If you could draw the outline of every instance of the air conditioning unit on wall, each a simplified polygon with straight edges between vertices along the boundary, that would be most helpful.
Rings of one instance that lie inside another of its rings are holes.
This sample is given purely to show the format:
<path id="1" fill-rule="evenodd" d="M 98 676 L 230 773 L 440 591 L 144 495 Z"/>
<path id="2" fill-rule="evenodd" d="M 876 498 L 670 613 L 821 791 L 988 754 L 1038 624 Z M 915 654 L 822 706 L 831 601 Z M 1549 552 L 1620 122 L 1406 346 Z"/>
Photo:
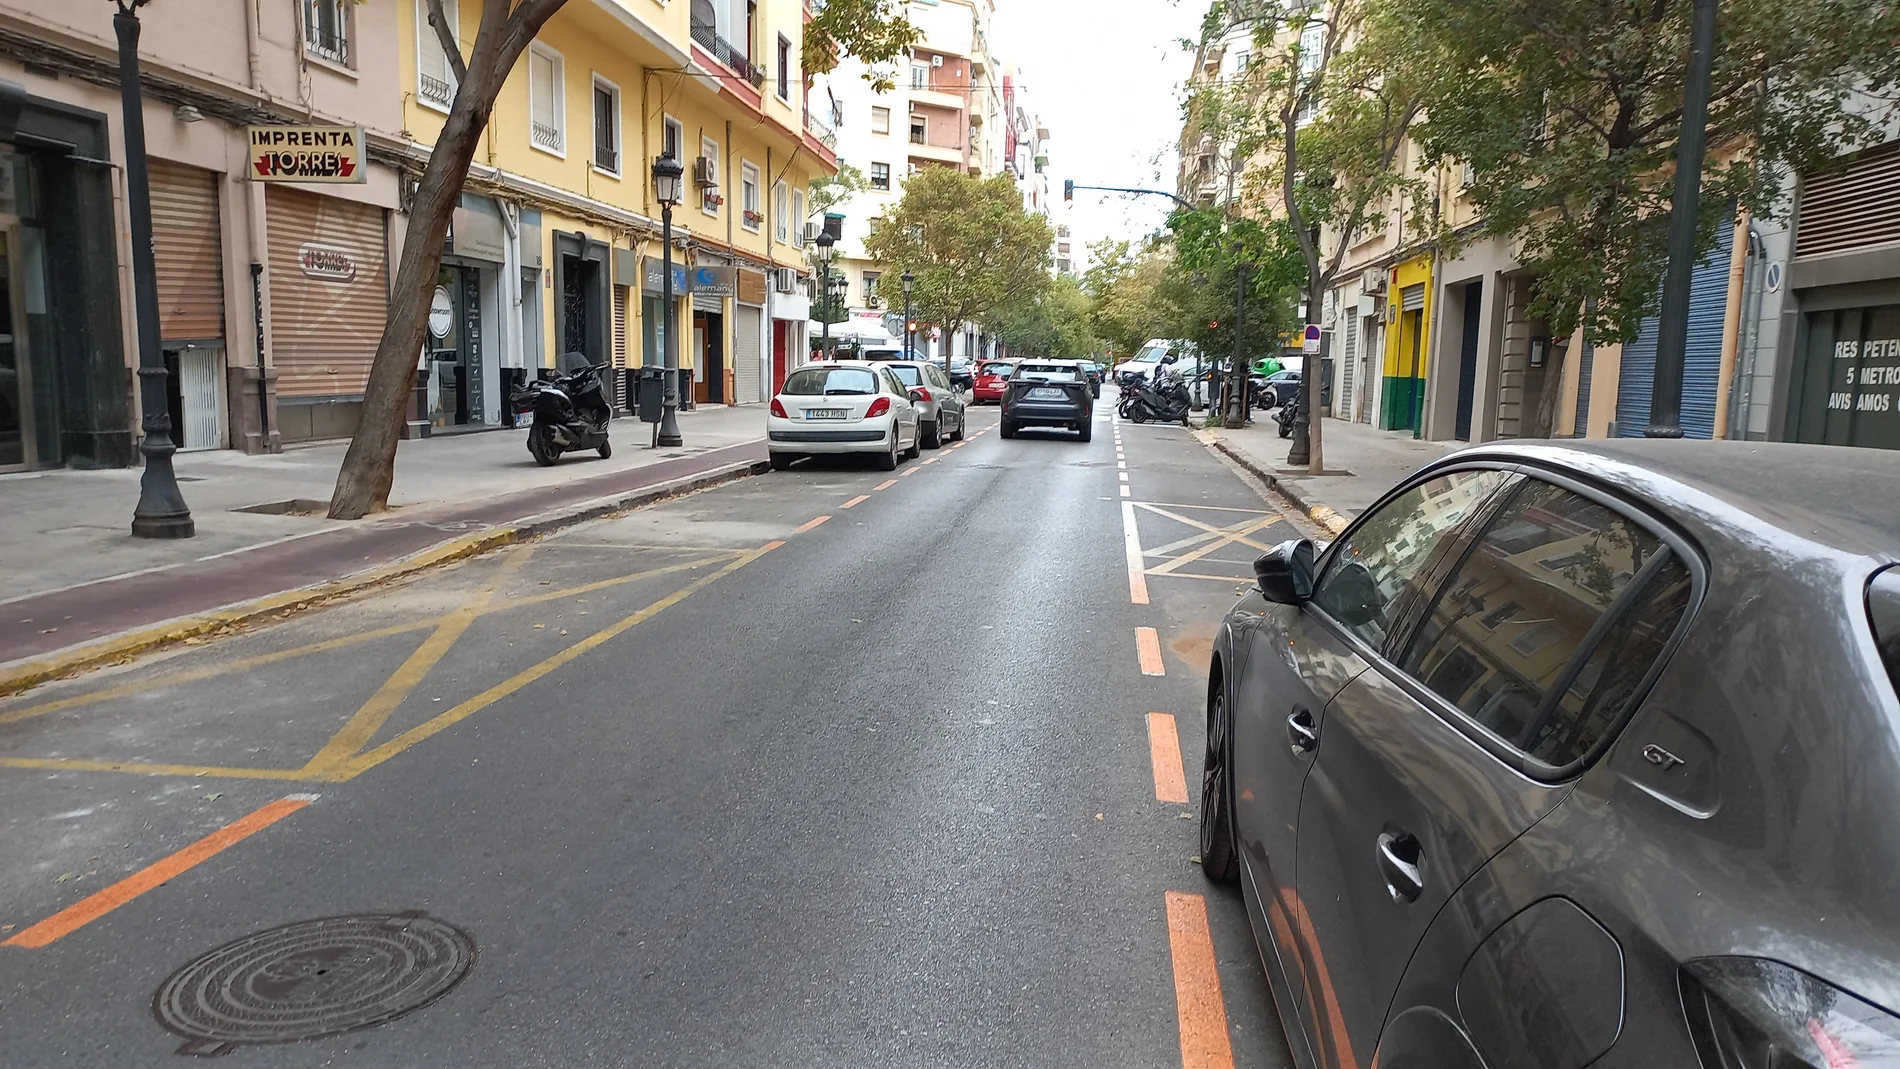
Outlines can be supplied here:
<path id="1" fill-rule="evenodd" d="M 702 188 L 709 188 L 718 186 L 717 167 L 716 161 L 710 157 L 700 156 L 694 162 L 693 175 L 695 186 Z"/>
<path id="2" fill-rule="evenodd" d="M 1386 271 L 1382 268 L 1368 268 L 1363 272 L 1361 282 L 1361 292 L 1368 294 L 1379 294 L 1385 292 L 1387 285 Z"/>
<path id="3" fill-rule="evenodd" d="M 798 276 L 796 271 L 791 268 L 781 267 L 772 269 L 772 276 L 773 288 L 775 292 L 790 294 L 797 292 Z"/>

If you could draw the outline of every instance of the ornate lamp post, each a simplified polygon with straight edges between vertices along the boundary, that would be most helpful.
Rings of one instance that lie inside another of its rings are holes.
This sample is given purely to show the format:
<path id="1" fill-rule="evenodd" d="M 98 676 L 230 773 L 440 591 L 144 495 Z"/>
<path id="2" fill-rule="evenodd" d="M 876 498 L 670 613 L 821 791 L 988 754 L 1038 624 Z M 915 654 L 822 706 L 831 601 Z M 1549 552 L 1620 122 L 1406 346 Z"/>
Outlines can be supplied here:
<path id="1" fill-rule="evenodd" d="M 656 436 L 656 444 L 663 447 L 683 445 L 683 439 L 677 423 L 677 411 L 680 399 L 677 339 L 677 311 L 674 297 L 671 253 L 673 208 L 683 199 L 683 167 L 678 158 L 665 154 L 654 161 L 652 169 L 655 197 L 662 207 L 663 276 L 662 280 L 663 314 L 663 365 L 665 377 L 661 419 Z"/>
<path id="2" fill-rule="evenodd" d="M 835 254 L 835 239 L 828 233 L 821 231 L 815 240 L 816 247 L 811 257 L 819 270 L 819 291 L 821 327 L 821 358 L 829 359 L 830 341 L 829 321 L 831 286 L 830 266 Z"/>
<path id="3" fill-rule="evenodd" d="M 195 523 L 179 489 L 171 457 L 177 450 L 172 438 L 167 386 L 168 373 L 160 344 L 158 303 L 138 55 L 141 26 L 135 10 L 150 0 L 115 0 L 117 10 L 113 17 L 118 46 L 126 164 L 125 170 L 130 228 L 143 435 L 139 448 L 144 457 L 140 497 L 130 526 L 133 536 L 149 538 L 187 538 L 195 535 Z"/>
<path id="4" fill-rule="evenodd" d="M 913 359 L 913 345 L 912 298 L 914 275 L 908 270 L 901 275 L 901 281 L 905 304 L 904 318 L 905 322 L 905 360 Z M 946 375 L 949 368 L 946 361 Z"/>
<path id="5" fill-rule="evenodd" d="M 843 273 L 832 274 L 828 273 L 826 305 L 827 309 L 843 310 L 845 306 L 845 292 L 848 284 L 846 277 Z M 827 353 L 827 359 L 836 359 L 834 342 L 833 347 Z M 831 312 L 827 311 L 827 322 Z"/>

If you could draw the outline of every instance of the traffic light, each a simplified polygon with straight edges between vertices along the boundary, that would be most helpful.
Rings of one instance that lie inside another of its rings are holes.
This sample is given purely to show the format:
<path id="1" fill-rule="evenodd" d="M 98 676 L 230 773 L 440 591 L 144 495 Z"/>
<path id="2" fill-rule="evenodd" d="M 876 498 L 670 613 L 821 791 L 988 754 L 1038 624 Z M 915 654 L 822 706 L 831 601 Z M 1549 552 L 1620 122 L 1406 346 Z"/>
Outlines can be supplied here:
<path id="1" fill-rule="evenodd" d="M 1064 187 L 1064 198 L 1065 202 L 1072 202 L 1074 193 L 1075 184 L 1073 180 L 1065 180 Z"/>

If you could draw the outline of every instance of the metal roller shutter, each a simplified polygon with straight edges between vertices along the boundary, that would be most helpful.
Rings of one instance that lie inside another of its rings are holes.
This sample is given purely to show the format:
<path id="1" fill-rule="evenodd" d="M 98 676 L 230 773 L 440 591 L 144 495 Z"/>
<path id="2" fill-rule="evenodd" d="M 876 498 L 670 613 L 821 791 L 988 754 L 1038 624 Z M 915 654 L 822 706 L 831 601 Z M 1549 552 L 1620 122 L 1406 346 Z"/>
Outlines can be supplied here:
<path id="1" fill-rule="evenodd" d="M 272 185 L 267 191 L 271 294 L 271 342 L 280 398 L 361 396 L 386 321 L 388 302 L 387 254 L 383 208 Z"/>
<path id="2" fill-rule="evenodd" d="M 1401 311 L 1407 312 L 1414 311 L 1421 311 L 1425 308 L 1426 287 L 1422 284 L 1406 287 L 1401 292 Z"/>
<path id="3" fill-rule="evenodd" d="M 762 359 L 763 309 L 740 304 L 736 306 L 735 343 L 730 365 L 734 371 L 735 403 L 741 404 L 757 403 L 762 400 Z"/>
<path id="4" fill-rule="evenodd" d="M 724 309 L 724 301 L 723 297 L 694 293 L 692 297 L 692 306 L 695 311 L 702 311 L 717 314 L 722 313 Z"/>
<path id="5" fill-rule="evenodd" d="M 1799 258 L 1900 241 L 1900 140 L 1868 150 L 1840 172 L 1804 177 L 1797 222 L 1795 256 Z"/>
<path id="6" fill-rule="evenodd" d="M 156 159 L 148 161 L 154 250 L 161 339 L 178 341 L 223 339 L 224 333 L 223 280 L 218 201 L 218 181 L 215 172 Z"/>
<path id="7" fill-rule="evenodd" d="M 1721 223 L 1718 243 L 1692 271 L 1690 308 L 1683 378 L 1681 427 L 1685 437 L 1712 439 L 1734 231 L 1732 218 Z M 1638 338 L 1623 349 L 1617 404 L 1617 433 L 1620 438 L 1644 437 L 1650 419 L 1660 320 L 1648 316 L 1641 322 Z"/>
<path id="8" fill-rule="evenodd" d="M 1346 315 L 1344 337 L 1341 391 L 1338 412 L 1341 418 L 1352 420 L 1353 406 L 1354 380 L 1357 361 L 1357 336 L 1358 316 L 1354 315 Z"/>
<path id="9" fill-rule="evenodd" d="M 613 294 L 612 349 L 611 363 L 615 369 L 627 368 L 628 287 L 615 285 L 612 289 Z M 617 408 L 625 411 L 629 406 L 630 400 L 627 395 L 627 377 L 623 374 L 615 374 L 613 391 Z"/>

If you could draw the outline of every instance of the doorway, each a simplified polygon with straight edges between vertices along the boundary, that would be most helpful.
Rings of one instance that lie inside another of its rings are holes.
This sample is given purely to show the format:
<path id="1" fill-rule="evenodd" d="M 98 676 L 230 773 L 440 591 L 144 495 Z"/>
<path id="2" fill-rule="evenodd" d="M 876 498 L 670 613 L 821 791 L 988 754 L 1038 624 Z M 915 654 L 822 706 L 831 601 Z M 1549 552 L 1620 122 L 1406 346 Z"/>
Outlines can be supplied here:
<path id="1" fill-rule="evenodd" d="M 704 404 L 726 404 L 724 337 L 723 314 L 698 311 L 694 314 L 693 330 L 696 375 L 693 390 L 694 402 Z"/>
<path id="2" fill-rule="evenodd" d="M 479 428 L 485 424 L 484 357 L 481 344 L 481 290 L 479 269 L 453 264 L 443 264 L 438 271 L 438 283 L 432 298 L 428 324 L 430 359 L 429 407 L 432 426 L 449 432 L 457 428 Z"/>
<path id="3" fill-rule="evenodd" d="M 24 333 L 17 314 L 20 307 L 15 291 L 19 273 L 16 269 L 17 229 L 10 226 L 0 230 L 0 471 L 24 470 L 34 463 L 32 385 Z"/>
<path id="4" fill-rule="evenodd" d="M 1483 282 L 1479 280 L 1467 284 L 1464 289 L 1463 306 L 1463 323 L 1458 380 L 1455 438 L 1460 441 L 1470 442 L 1472 435 L 1472 425 L 1482 313 Z"/>

